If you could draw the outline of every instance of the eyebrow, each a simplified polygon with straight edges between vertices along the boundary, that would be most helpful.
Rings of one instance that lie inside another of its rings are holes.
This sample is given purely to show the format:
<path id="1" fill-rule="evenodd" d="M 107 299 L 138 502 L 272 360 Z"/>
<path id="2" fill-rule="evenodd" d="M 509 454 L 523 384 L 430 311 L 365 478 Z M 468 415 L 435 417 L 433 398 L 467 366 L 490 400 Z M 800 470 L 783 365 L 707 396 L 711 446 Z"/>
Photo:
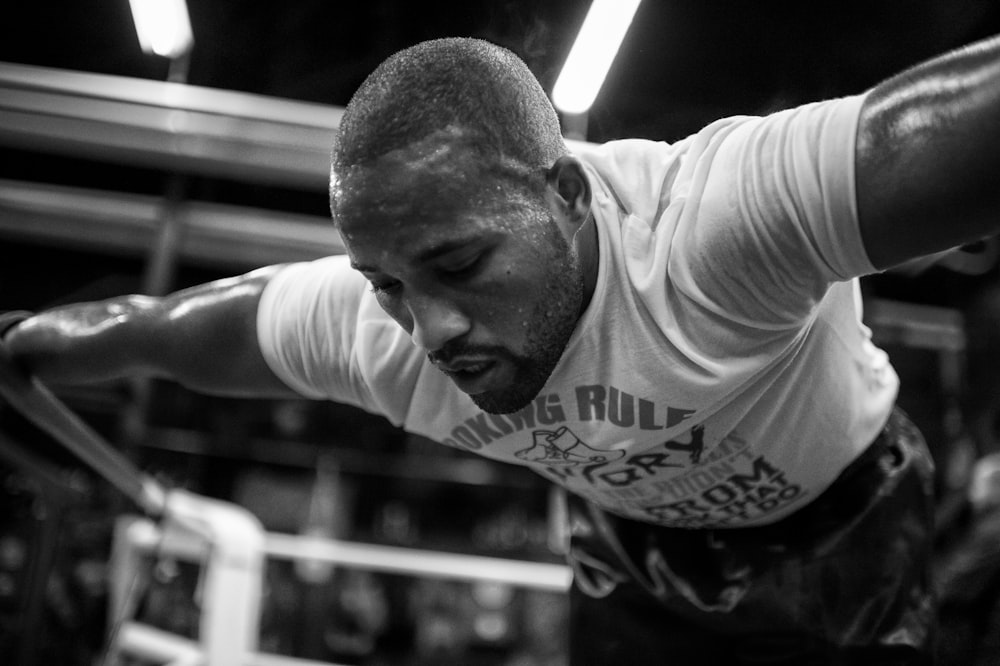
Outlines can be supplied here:
<path id="1" fill-rule="evenodd" d="M 447 254 L 464 248 L 470 245 L 478 243 L 492 238 L 492 235 L 486 235 L 479 234 L 465 238 L 451 239 L 432 245 L 418 253 L 414 259 L 419 263 L 425 263 Z M 378 267 L 361 264 L 351 261 L 351 267 L 362 272 L 381 272 Z"/>
<path id="2" fill-rule="evenodd" d="M 476 236 L 475 238 L 457 239 L 448 240 L 436 245 L 431 246 L 417 255 L 417 261 L 422 263 L 430 261 L 455 251 L 463 249 L 471 245 L 481 242 L 483 236 Z"/>

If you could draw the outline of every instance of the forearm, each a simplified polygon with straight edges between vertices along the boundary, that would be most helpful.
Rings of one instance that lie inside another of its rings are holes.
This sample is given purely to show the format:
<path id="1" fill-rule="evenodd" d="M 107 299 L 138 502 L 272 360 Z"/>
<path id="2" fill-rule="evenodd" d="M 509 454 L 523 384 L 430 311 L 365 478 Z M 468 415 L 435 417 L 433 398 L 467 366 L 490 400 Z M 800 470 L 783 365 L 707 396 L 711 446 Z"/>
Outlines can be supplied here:
<path id="1" fill-rule="evenodd" d="M 272 270 L 264 270 L 236 278 L 209 283 L 160 298 L 125 296 L 98 302 L 78 304 L 45 311 L 20 323 L 5 336 L 4 342 L 13 359 L 42 380 L 55 384 L 84 384 L 128 377 L 151 376 L 171 379 L 199 391 L 229 395 L 266 396 L 286 395 L 290 393 L 265 365 L 257 345 L 255 320 L 257 301 Z"/>
<path id="2" fill-rule="evenodd" d="M 993 38 L 922 64 L 880 84 L 870 92 L 863 109 L 859 128 L 857 158 L 857 199 L 861 233 L 872 261 L 879 269 L 1000 232 L 1000 38 Z"/>
<path id="3" fill-rule="evenodd" d="M 140 374 L 144 359 L 149 352 L 145 347 L 153 338 L 136 329 L 160 309 L 159 300 L 140 296 L 125 296 L 103 301 L 70 305 L 47 310 L 26 319 L 7 333 L 3 341 L 12 358 L 24 368 L 44 381 L 59 384 L 93 383 Z"/>

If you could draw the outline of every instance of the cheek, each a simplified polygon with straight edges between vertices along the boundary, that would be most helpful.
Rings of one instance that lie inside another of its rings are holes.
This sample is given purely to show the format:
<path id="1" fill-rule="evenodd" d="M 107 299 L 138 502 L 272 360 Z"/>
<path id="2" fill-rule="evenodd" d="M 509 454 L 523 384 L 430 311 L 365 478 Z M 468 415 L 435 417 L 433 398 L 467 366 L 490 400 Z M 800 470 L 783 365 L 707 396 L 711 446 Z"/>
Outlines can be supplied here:
<path id="1" fill-rule="evenodd" d="M 490 331 L 492 337 L 502 344 L 511 348 L 520 348 L 537 325 L 532 314 L 538 311 L 538 299 L 543 290 L 533 281 L 510 280 L 502 292 L 498 288 L 491 297 L 477 300 L 475 318 L 482 326 Z"/>
<path id="2" fill-rule="evenodd" d="M 412 320 L 406 307 L 397 299 L 387 294 L 376 292 L 375 296 L 377 302 L 385 313 L 387 314 L 409 334 L 412 334 L 413 326 Z"/>

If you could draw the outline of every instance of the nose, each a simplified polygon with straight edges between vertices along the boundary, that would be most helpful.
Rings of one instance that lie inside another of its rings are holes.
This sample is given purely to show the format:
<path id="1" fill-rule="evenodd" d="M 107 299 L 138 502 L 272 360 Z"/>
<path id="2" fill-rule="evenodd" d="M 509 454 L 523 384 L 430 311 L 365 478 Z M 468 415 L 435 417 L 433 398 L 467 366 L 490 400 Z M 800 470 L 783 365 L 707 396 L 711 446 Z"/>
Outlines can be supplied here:
<path id="1" fill-rule="evenodd" d="M 455 304 L 445 299 L 422 295 L 409 298 L 408 307 L 412 324 L 410 334 L 415 344 L 429 352 L 438 350 L 450 340 L 462 336 L 470 330 L 471 322 Z"/>

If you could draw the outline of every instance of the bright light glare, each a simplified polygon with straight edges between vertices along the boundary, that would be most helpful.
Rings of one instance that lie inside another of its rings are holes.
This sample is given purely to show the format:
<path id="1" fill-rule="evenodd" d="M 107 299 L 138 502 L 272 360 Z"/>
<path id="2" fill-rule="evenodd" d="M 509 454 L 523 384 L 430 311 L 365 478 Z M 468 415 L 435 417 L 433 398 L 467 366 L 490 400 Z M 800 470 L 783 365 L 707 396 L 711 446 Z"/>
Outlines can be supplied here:
<path id="1" fill-rule="evenodd" d="M 554 87 L 553 102 L 558 109 L 566 113 L 583 114 L 590 108 L 600 89 L 639 4 L 640 0 L 594 0 Z"/>
<path id="2" fill-rule="evenodd" d="M 193 36 L 185 0 L 129 0 L 133 17 L 141 48 L 145 52 L 171 58 L 175 58 L 190 50 L 193 44 Z"/>

